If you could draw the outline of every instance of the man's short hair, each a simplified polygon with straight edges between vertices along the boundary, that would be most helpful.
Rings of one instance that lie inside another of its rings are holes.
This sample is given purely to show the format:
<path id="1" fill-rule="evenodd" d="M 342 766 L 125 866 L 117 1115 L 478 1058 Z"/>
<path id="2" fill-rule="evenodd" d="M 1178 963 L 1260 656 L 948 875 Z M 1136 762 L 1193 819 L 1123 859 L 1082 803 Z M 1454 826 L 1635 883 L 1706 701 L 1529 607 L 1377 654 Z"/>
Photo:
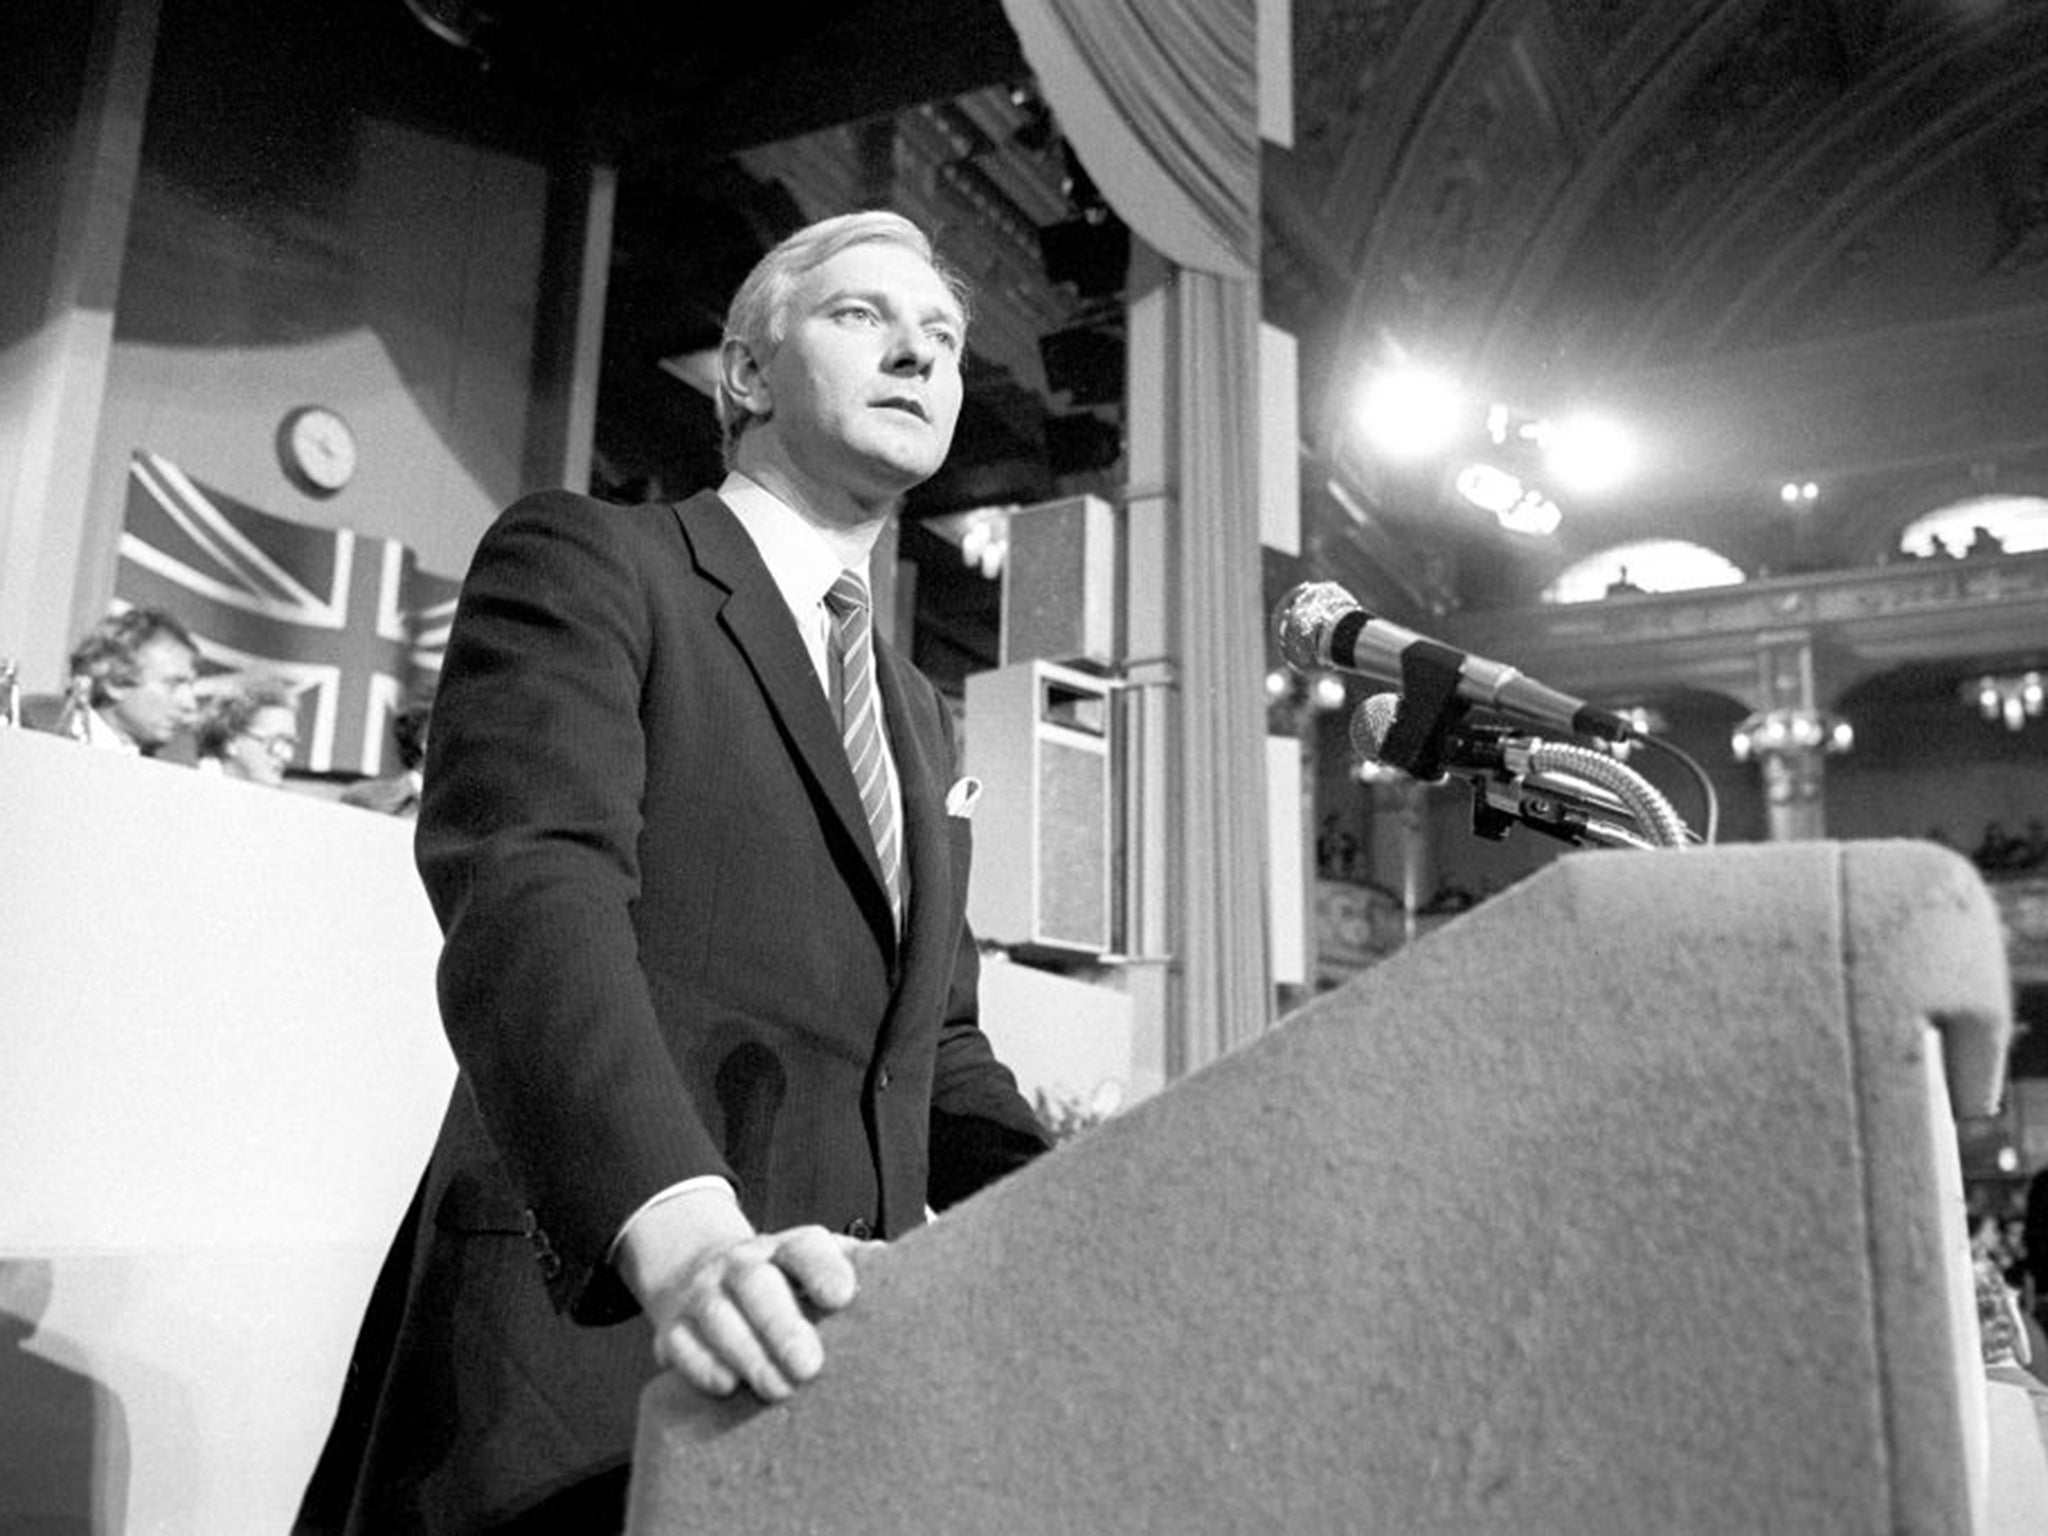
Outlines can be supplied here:
<path id="1" fill-rule="evenodd" d="M 111 688 L 132 686 L 141 679 L 137 659 L 142 649 L 157 639 L 169 639 L 198 657 L 201 649 L 181 623 L 163 609 L 134 607 L 105 616 L 79 642 L 70 655 L 70 676 L 90 679 L 92 704 L 97 707 L 111 701 Z"/>
<path id="2" fill-rule="evenodd" d="M 866 243 L 892 244 L 908 249 L 932 266 L 960 309 L 963 325 L 969 316 L 970 294 L 964 277 L 937 254 L 928 236 L 910 220 L 887 210 L 872 210 L 836 216 L 808 225 L 783 240 L 759 260 L 734 295 L 725 320 L 722 344 L 737 341 L 761 364 L 771 358 L 787 331 L 789 301 L 801 279 L 845 250 Z M 721 370 L 715 400 L 725 462 L 731 468 L 737 443 L 755 415 L 727 391 Z"/>
<path id="3" fill-rule="evenodd" d="M 296 697 L 285 684 L 269 680 L 260 680 L 229 688 L 215 695 L 205 708 L 195 733 L 197 756 L 217 758 L 223 756 L 229 743 L 249 731 L 257 715 L 267 708 L 282 708 L 297 712 Z"/>

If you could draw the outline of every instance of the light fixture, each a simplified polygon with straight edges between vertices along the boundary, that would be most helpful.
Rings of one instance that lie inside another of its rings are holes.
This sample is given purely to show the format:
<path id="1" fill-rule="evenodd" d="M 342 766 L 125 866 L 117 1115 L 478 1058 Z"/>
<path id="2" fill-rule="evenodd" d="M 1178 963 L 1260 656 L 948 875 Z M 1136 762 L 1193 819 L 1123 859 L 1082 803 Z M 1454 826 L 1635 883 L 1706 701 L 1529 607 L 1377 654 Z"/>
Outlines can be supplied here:
<path id="1" fill-rule="evenodd" d="M 1320 673 L 1312 680 L 1308 693 L 1309 706 L 1317 712 L 1325 713 L 1341 709 L 1347 700 L 1347 690 L 1343 679 L 1334 673 Z"/>
<path id="2" fill-rule="evenodd" d="M 2044 710 L 2044 677 L 2039 670 L 2031 670 L 2021 674 L 1986 675 L 1964 685 L 1961 691 L 1965 701 L 1974 704 L 1986 721 L 2003 723 L 2009 731 L 2020 731 L 2029 719 L 2039 718 Z"/>
<path id="3" fill-rule="evenodd" d="M 1524 497 L 1525 489 L 1519 478 L 1493 464 L 1481 461 L 1469 464 L 1459 471 L 1454 480 L 1455 489 L 1470 503 L 1499 517 L 1506 515 Z"/>
<path id="4" fill-rule="evenodd" d="M 962 564 L 979 572 L 984 578 L 995 579 L 1000 573 L 1007 555 L 1010 515 L 1019 509 L 1016 504 L 983 506 L 925 519 L 925 527 L 959 546 Z"/>
<path id="5" fill-rule="evenodd" d="M 1619 425 L 1607 418 L 1581 413 L 1555 423 L 1537 423 L 1536 439 L 1543 452 L 1546 471 L 1561 490 L 1591 495 L 1609 489 L 1625 480 L 1635 467 L 1636 447 Z"/>
<path id="6" fill-rule="evenodd" d="M 1377 450 L 1389 459 L 1412 460 L 1427 457 L 1449 446 L 1463 429 L 1468 407 L 1460 391 L 1447 376 L 1427 369 L 1406 364 L 1379 371 L 1367 382 L 1358 407 L 1360 425 Z"/>
<path id="7" fill-rule="evenodd" d="M 1377 452 L 1388 461 L 1417 461 L 1462 445 L 1487 456 L 1466 462 L 1451 475 L 1451 486 L 1462 499 L 1492 514 L 1505 530 L 1519 534 L 1548 537 L 1560 527 L 1563 515 L 1553 491 L 1596 494 L 1624 480 L 1636 466 L 1637 448 L 1617 423 L 1593 412 L 1579 412 L 1554 421 L 1497 400 L 1486 405 L 1483 416 L 1474 416 L 1477 407 L 1449 378 L 1405 361 L 1374 372 L 1359 395 L 1358 425 Z"/>
<path id="8" fill-rule="evenodd" d="M 1480 461 L 1466 465 L 1454 478 L 1454 487 L 1468 502 L 1493 514 L 1503 530 L 1542 537 L 1554 533 L 1563 520 L 1559 507 L 1538 489 L 1524 484 L 1518 477 L 1488 462 Z"/>
<path id="9" fill-rule="evenodd" d="M 1278 726 L 1269 724 L 1269 729 L 1300 730 L 1308 720 L 1343 709 L 1348 701 L 1348 689 L 1342 674 L 1325 671 L 1304 674 L 1290 668 L 1274 668 L 1264 676 L 1267 704 Z"/>
<path id="10" fill-rule="evenodd" d="M 1853 746 L 1854 732 L 1849 722 L 1829 712 L 1814 709 L 1783 708 L 1753 713 L 1737 726 L 1730 743 L 1738 762 L 1772 755 L 1797 755 L 1819 751 L 1830 755 L 1848 751 Z"/>
<path id="11" fill-rule="evenodd" d="M 1546 538 L 1555 533 L 1562 521 L 1561 509 L 1555 503 L 1531 486 L 1507 511 L 1497 514 L 1497 519 L 1502 528 L 1510 532 Z"/>

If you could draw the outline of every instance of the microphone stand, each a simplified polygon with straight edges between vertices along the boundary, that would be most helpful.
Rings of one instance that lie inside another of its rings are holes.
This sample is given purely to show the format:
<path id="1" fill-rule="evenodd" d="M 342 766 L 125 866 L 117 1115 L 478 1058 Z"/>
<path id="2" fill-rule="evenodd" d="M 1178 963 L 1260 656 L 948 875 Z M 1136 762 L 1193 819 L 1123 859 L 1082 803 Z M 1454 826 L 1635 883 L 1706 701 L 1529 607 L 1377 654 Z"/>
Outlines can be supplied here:
<path id="1" fill-rule="evenodd" d="M 1493 775 L 1473 781 L 1472 831 L 1474 835 L 1490 841 L 1504 841 L 1515 823 L 1572 845 L 1649 849 L 1659 846 L 1621 823 L 1583 808 L 1589 798 L 1582 791 L 1570 792 L 1545 779 L 1527 782 L 1509 775 Z"/>
<path id="2" fill-rule="evenodd" d="M 1514 808 L 1530 797 L 1519 785 L 1526 779 L 1539 802 L 1555 800 L 1562 808 L 1561 823 L 1609 845 L 1645 848 L 1676 848 L 1688 845 L 1689 831 L 1668 800 L 1637 772 L 1604 753 L 1588 747 L 1533 738 L 1508 738 L 1502 742 L 1503 776 L 1517 788 L 1511 797 Z M 1605 813 L 1618 813 L 1628 825 L 1602 822 L 1571 803 L 1575 799 Z M 1507 809 L 1488 797 L 1488 807 Z"/>
<path id="3" fill-rule="evenodd" d="M 1500 842 L 1515 822 L 1572 844 L 1638 848 L 1685 847 L 1691 837 L 1671 803 L 1638 773 L 1602 751 L 1585 746 L 1508 733 L 1497 727 L 1467 727 L 1468 706 L 1440 685 L 1420 700 L 1401 695 L 1392 721 L 1375 720 L 1363 732 L 1377 744 L 1371 755 L 1419 779 L 1441 781 L 1455 740 L 1466 744 L 1466 771 L 1474 777 L 1474 835 Z M 1471 764 L 1470 743 L 1485 744 L 1477 772 Z M 1358 721 L 1371 718 L 1363 705 L 1354 725 L 1354 740 L 1360 747 Z"/>

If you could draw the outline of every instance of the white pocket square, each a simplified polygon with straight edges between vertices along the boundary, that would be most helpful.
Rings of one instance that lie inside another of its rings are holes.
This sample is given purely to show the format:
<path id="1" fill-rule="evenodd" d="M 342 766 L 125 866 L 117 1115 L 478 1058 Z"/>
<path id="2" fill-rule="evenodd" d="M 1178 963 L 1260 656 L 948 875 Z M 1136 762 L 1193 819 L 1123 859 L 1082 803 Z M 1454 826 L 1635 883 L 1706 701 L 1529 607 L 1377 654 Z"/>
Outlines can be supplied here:
<path id="1" fill-rule="evenodd" d="M 954 783 L 947 793 L 945 804 L 946 815 L 954 817 L 967 818 L 972 816 L 983 789 L 982 781 L 972 777 L 964 777 Z"/>

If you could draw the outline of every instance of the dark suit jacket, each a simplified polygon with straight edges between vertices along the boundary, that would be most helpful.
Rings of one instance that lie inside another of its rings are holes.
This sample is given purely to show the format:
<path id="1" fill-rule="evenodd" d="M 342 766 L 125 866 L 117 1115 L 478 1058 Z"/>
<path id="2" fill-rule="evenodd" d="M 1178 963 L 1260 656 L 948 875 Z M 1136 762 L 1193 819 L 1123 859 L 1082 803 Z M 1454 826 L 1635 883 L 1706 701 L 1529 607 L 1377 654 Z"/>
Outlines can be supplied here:
<path id="1" fill-rule="evenodd" d="M 902 786 L 910 904 L 900 943 L 832 712 L 782 597 L 741 526 L 716 496 L 630 509 L 550 492 L 514 504 L 487 534 L 466 580 L 436 702 L 416 845 L 420 869 L 445 932 L 439 1000 L 461 1075 L 419 1197 L 412 1249 L 395 1251 L 359 1350 L 320 1479 L 356 1489 L 351 1528 L 382 1533 L 479 1529 L 629 1458 L 638 1390 L 651 1372 L 650 1339 L 632 1301 L 605 1259 L 615 1233 L 648 1195 L 694 1174 L 725 1174 L 761 1228 L 807 1223 L 892 1237 L 1042 1151 L 1046 1138 L 976 1023 L 977 953 L 964 920 L 971 826 L 943 808 L 953 769 L 951 718 L 936 692 L 887 645 L 877 645 L 878 682 Z M 303 1530 L 334 1528 L 311 1497 Z"/>

